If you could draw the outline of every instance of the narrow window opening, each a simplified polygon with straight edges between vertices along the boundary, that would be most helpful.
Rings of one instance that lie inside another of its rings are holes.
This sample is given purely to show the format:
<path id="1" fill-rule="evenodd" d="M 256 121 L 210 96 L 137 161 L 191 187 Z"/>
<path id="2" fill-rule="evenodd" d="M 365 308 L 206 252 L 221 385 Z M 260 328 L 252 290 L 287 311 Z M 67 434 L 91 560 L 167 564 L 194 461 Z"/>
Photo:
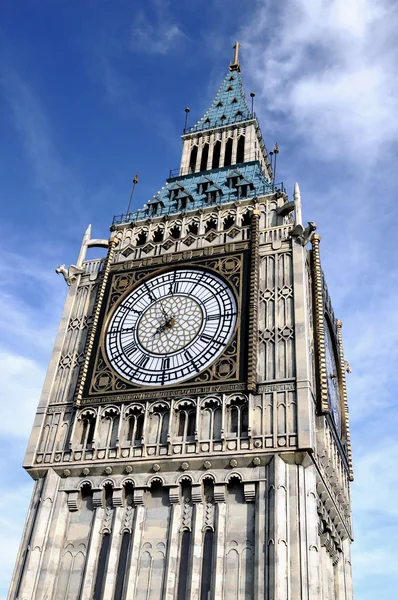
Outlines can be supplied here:
<path id="1" fill-rule="evenodd" d="M 242 218 L 242 226 L 249 226 L 251 223 L 251 213 L 250 211 L 246 211 Z"/>
<path id="2" fill-rule="evenodd" d="M 196 163 L 198 151 L 198 147 L 196 146 L 195 145 L 191 151 L 189 165 L 190 171 L 191 173 L 195 172 Z"/>
<path id="3" fill-rule="evenodd" d="M 245 136 L 240 136 L 238 140 L 237 149 L 237 155 L 236 162 L 239 163 L 243 163 L 244 161 Z"/>
<path id="4" fill-rule="evenodd" d="M 210 231 L 211 230 L 216 230 L 217 228 L 217 223 L 215 219 L 210 219 L 206 224 L 205 229 L 206 233 Z"/>
<path id="5" fill-rule="evenodd" d="M 180 237 L 181 232 L 179 227 L 176 224 L 174 227 L 170 229 L 170 235 L 175 239 L 179 239 Z"/>
<path id="6" fill-rule="evenodd" d="M 112 419 L 112 427 L 110 440 L 110 444 L 108 444 L 112 447 L 115 447 L 118 440 L 118 439 L 119 417 L 117 416 Z"/>
<path id="7" fill-rule="evenodd" d="M 153 241 L 156 242 L 162 242 L 163 240 L 163 236 L 164 234 L 163 229 L 159 228 L 156 230 L 155 231 L 153 237 Z"/>
<path id="8" fill-rule="evenodd" d="M 135 445 L 140 445 L 141 443 L 143 432 L 144 416 L 143 414 L 139 414 L 136 418 L 136 426 L 135 441 L 134 439 Z"/>
<path id="9" fill-rule="evenodd" d="M 81 446 L 83 446 L 84 447 L 86 443 L 86 439 L 87 431 L 89 426 L 89 422 L 88 419 L 84 418 L 82 422 L 82 433 L 80 442 Z"/>
<path id="10" fill-rule="evenodd" d="M 200 600 L 210 600 L 211 588 L 213 553 L 214 532 L 208 529 L 205 533 L 203 548 L 202 570 L 202 574 L 201 591 Z"/>
<path id="11" fill-rule="evenodd" d="M 116 586 L 114 600 L 122 600 L 125 583 L 126 570 L 128 559 L 130 547 L 131 535 L 129 532 L 124 532 L 120 552 L 117 573 Z"/>
<path id="12" fill-rule="evenodd" d="M 196 415 L 195 411 L 190 411 L 188 415 L 187 435 L 187 436 L 191 437 L 194 436 L 195 432 L 196 419 Z"/>
<path id="13" fill-rule="evenodd" d="M 168 412 L 164 412 L 161 416 L 161 425 L 160 430 L 159 443 L 163 444 L 167 443 L 168 426 L 169 422 L 169 416 Z"/>
<path id="14" fill-rule="evenodd" d="M 184 410 L 183 410 L 179 412 L 178 431 L 177 435 L 180 437 L 183 437 L 185 432 L 185 427 L 186 415 Z"/>
<path id="15" fill-rule="evenodd" d="M 137 237 L 136 247 L 137 246 L 142 246 L 146 243 L 147 239 L 147 232 L 141 232 Z"/>
<path id="16" fill-rule="evenodd" d="M 241 436 L 245 436 L 245 438 L 248 434 L 248 408 L 247 406 L 243 406 L 241 410 Z"/>
<path id="17" fill-rule="evenodd" d="M 224 165 L 224 166 L 228 166 L 231 165 L 232 157 L 232 150 L 233 142 L 232 138 L 229 138 L 226 144 L 225 152 Z"/>
<path id="18" fill-rule="evenodd" d="M 232 89 L 233 89 L 231 85 L 228 86 L 226 91 L 229 92 L 227 91 L 232 91 Z"/>
<path id="19" fill-rule="evenodd" d="M 235 221 L 235 219 L 233 215 L 229 215 L 224 221 L 224 230 L 227 230 L 234 225 Z"/>
<path id="20" fill-rule="evenodd" d="M 201 162 L 200 166 L 200 170 L 203 171 L 207 169 L 207 165 L 209 150 L 209 144 L 205 144 L 202 150 Z"/>
<path id="21" fill-rule="evenodd" d="M 220 100 L 216 105 L 216 107 L 220 107 L 224 105 L 223 104 Z"/>
<path id="22" fill-rule="evenodd" d="M 232 101 L 233 104 L 236 104 L 238 101 L 236 97 L 234 97 Z"/>
<path id="23" fill-rule="evenodd" d="M 238 408 L 236 407 L 231 407 L 231 425 L 230 429 L 232 434 L 238 434 Z"/>
<path id="24" fill-rule="evenodd" d="M 188 231 L 193 234 L 196 235 L 198 235 L 198 224 L 195 222 L 194 222 L 188 225 Z"/>
<path id="25" fill-rule="evenodd" d="M 89 426 L 88 430 L 87 441 L 86 443 L 87 447 L 93 443 L 95 428 L 95 418 L 90 418 L 89 421 Z"/>
<path id="26" fill-rule="evenodd" d="M 212 162 L 212 169 L 218 168 L 219 166 L 220 161 L 221 145 L 221 141 L 217 141 L 214 146 Z"/>

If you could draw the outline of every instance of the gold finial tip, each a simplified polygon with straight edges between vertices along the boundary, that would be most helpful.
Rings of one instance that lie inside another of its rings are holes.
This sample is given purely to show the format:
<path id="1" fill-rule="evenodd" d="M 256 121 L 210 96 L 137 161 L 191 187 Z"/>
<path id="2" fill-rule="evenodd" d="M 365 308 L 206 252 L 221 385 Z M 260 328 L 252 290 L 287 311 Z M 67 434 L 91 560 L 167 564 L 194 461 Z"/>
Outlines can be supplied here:
<path id="1" fill-rule="evenodd" d="M 242 45 L 238 42 L 237 41 L 233 47 L 234 51 L 234 56 L 233 63 L 229 65 L 229 70 L 232 71 L 237 70 L 235 71 L 240 71 L 239 58 L 239 49 Z"/>

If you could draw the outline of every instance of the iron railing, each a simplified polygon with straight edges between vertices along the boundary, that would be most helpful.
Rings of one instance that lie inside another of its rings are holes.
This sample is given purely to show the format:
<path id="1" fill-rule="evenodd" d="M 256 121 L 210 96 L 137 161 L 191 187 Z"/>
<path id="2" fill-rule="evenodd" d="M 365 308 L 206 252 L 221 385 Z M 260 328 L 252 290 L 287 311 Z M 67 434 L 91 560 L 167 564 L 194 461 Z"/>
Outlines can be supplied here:
<path id="1" fill-rule="evenodd" d="M 226 126 L 240 122 L 256 120 L 257 122 L 257 117 L 255 112 L 253 112 L 248 115 L 244 115 L 232 116 L 228 118 L 220 119 L 207 123 L 204 121 L 183 130 L 183 135 L 197 132 L 205 130 L 218 128 Z"/>
<path id="2" fill-rule="evenodd" d="M 244 196 L 239 195 L 238 189 L 231 189 L 228 194 L 223 194 L 212 202 L 207 201 L 206 195 L 196 199 L 183 209 L 178 205 L 176 201 L 170 201 L 168 205 L 164 207 L 158 205 L 146 205 L 141 209 L 127 214 L 115 215 L 113 218 L 112 225 L 119 225 L 125 223 L 132 222 L 184 212 L 192 210 L 225 204 L 258 196 L 277 194 L 286 194 L 283 182 L 276 184 L 268 183 L 259 185 L 253 190 L 248 190 Z"/>

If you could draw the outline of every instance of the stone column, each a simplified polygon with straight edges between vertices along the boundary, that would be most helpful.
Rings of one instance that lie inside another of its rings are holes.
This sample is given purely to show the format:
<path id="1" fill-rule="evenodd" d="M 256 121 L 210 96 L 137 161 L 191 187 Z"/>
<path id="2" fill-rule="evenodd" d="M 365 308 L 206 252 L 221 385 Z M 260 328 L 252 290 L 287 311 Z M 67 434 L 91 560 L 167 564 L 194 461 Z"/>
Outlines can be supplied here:
<path id="1" fill-rule="evenodd" d="M 203 541 L 203 531 L 202 531 L 204 520 L 204 506 L 202 496 L 202 488 L 201 484 L 195 485 L 192 485 L 192 501 L 194 505 L 193 545 L 191 579 L 191 586 L 189 600 L 199 600 L 200 596 L 202 559 Z"/>
<path id="2" fill-rule="evenodd" d="M 114 508 L 115 514 L 112 529 L 112 535 L 106 576 L 102 600 L 112 600 L 116 582 L 118 565 L 118 561 L 122 539 L 121 531 L 124 517 L 124 509 L 121 505 Z"/>
<path id="3" fill-rule="evenodd" d="M 220 159 L 219 166 L 220 168 L 224 166 L 225 155 L 226 143 L 226 132 L 225 130 L 222 132 L 221 143 Z"/>
<path id="4" fill-rule="evenodd" d="M 319 600 L 321 597 L 321 567 L 320 563 L 321 559 L 320 552 L 321 551 L 318 530 L 317 496 L 316 489 L 316 475 L 315 468 L 312 464 L 305 469 L 306 520 L 307 538 L 308 566 L 308 600 Z"/>
<path id="5" fill-rule="evenodd" d="M 266 535 L 266 513 L 267 509 L 266 492 L 266 481 L 260 481 L 257 485 L 256 511 L 255 530 L 255 545 L 254 568 L 254 594 L 256 599 L 262 600 L 266 597 L 264 571 L 266 567 L 265 561 Z"/>
<path id="6" fill-rule="evenodd" d="M 67 494 L 59 490 L 56 499 L 51 528 L 49 538 L 50 542 L 44 555 L 41 573 L 38 586 L 37 595 L 37 600 L 47 600 L 47 598 L 52 598 L 58 573 L 62 551 L 64 547 L 65 537 L 69 522 L 69 518 L 70 512 L 67 503 Z"/>
<path id="7" fill-rule="evenodd" d="M 144 489 L 135 488 L 134 491 L 135 514 L 131 544 L 131 553 L 130 568 L 128 576 L 127 587 L 125 597 L 131 599 L 135 598 L 135 587 L 138 575 L 138 569 L 142 537 L 146 510 L 143 504 L 143 497 Z"/>
<path id="8" fill-rule="evenodd" d="M 207 165 L 207 170 L 211 170 L 212 168 L 213 155 L 214 151 L 215 138 L 215 134 L 211 132 L 209 146 L 209 151 Z"/>
<path id="9" fill-rule="evenodd" d="M 353 593 L 352 570 L 351 558 L 350 545 L 350 540 L 346 539 L 343 543 L 343 551 L 345 582 L 346 600 L 353 600 Z"/>
<path id="10" fill-rule="evenodd" d="M 235 165 L 236 163 L 237 153 L 238 135 L 238 130 L 236 127 L 233 132 L 233 141 L 232 152 L 231 165 Z"/>
<path id="11" fill-rule="evenodd" d="M 44 480 L 40 496 L 37 497 L 38 504 L 35 510 L 36 514 L 32 526 L 32 533 L 30 537 L 27 541 L 27 546 L 25 550 L 26 558 L 19 588 L 18 598 L 22 598 L 31 599 L 35 598 L 43 556 L 47 542 L 49 532 L 56 498 L 58 491 L 60 481 L 59 477 L 53 469 L 49 469 Z"/>
<path id="12" fill-rule="evenodd" d="M 215 517 L 216 523 L 215 528 L 216 532 L 215 539 L 215 556 L 214 579 L 213 585 L 214 589 L 214 600 L 223 600 L 224 582 L 225 548 L 226 528 L 227 507 L 225 499 L 226 484 L 222 483 L 223 484 L 214 484 L 214 500 L 216 504 L 216 513 Z"/>
<path id="13" fill-rule="evenodd" d="M 171 514 L 168 538 L 168 546 L 166 572 L 165 576 L 166 588 L 164 600 L 174 600 L 175 598 L 177 581 L 178 557 L 180 537 L 181 515 L 182 507 L 180 501 L 179 494 L 180 490 L 179 486 L 170 487 L 169 496 L 171 507 Z"/>
<path id="14" fill-rule="evenodd" d="M 94 519 L 93 517 L 91 534 L 86 557 L 86 566 L 81 589 L 82 589 L 80 600 L 91 600 L 94 590 L 97 561 L 102 537 L 100 533 L 103 521 L 105 510 L 101 504 L 102 490 L 95 490 L 93 496 L 93 506 L 95 510 Z"/>
<path id="15" fill-rule="evenodd" d="M 302 448 L 310 448 L 314 446 L 313 429 L 312 425 L 313 419 L 313 404 L 311 388 L 309 365 L 310 358 L 309 353 L 310 344 L 309 337 L 308 308 L 309 304 L 308 297 L 308 291 L 305 281 L 307 276 L 306 267 L 306 256 L 307 252 L 300 242 L 293 239 L 292 244 L 293 267 L 294 311 L 295 343 L 295 352 L 297 387 L 297 417 L 298 423 L 296 423 L 298 439 L 298 446 Z"/>
<path id="16" fill-rule="evenodd" d="M 275 545 L 275 560 L 274 564 L 275 578 L 275 600 L 288 600 L 288 585 L 290 577 L 289 568 L 289 539 L 287 518 L 288 510 L 288 495 L 287 466 L 280 456 L 275 456 L 274 462 L 275 476 L 275 492 L 274 515 L 275 521 L 274 525 L 275 537 L 274 541 Z"/>
<path id="17" fill-rule="evenodd" d="M 195 167 L 195 172 L 199 172 L 200 170 L 200 166 L 202 155 L 203 148 L 204 144 L 204 137 L 200 137 L 198 141 L 198 150 L 196 162 Z"/>

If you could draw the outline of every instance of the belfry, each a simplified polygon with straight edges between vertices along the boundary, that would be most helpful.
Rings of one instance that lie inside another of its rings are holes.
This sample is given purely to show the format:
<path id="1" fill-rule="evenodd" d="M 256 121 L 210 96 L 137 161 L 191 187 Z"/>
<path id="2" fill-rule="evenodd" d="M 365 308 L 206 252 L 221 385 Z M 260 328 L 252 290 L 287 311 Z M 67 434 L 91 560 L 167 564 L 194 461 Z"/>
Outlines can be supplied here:
<path id="1" fill-rule="evenodd" d="M 170 174 L 163 188 L 140 209 L 113 218 L 109 239 L 95 239 L 87 228 L 75 265 L 58 267 L 68 286 L 66 301 L 23 466 L 36 481 L 9 594 L 11 600 L 352 600 L 350 483 L 352 476 L 350 437 L 341 323 L 334 314 L 320 259 L 320 237 L 313 222 L 303 223 L 299 185 L 290 201 L 283 184 L 275 183 L 271 153 L 267 153 L 257 117 L 244 96 L 237 43 L 234 58 L 209 109 L 195 125 L 184 128 L 181 165 Z M 98 248 L 100 259 L 86 260 L 87 248 Z"/>

